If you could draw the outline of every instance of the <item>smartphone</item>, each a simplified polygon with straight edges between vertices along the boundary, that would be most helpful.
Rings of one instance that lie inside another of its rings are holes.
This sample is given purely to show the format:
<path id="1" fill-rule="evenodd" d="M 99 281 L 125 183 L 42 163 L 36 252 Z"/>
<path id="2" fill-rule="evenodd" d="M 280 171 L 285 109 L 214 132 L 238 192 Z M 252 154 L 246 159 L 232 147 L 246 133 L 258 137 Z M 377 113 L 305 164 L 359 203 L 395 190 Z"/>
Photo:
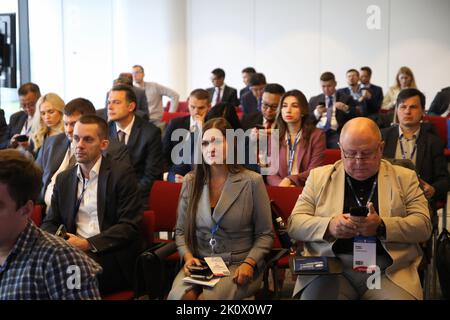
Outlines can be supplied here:
<path id="1" fill-rule="evenodd" d="M 350 210 L 350 215 L 353 216 L 363 217 L 367 216 L 367 215 L 369 211 L 367 207 L 351 207 Z"/>
<path id="2" fill-rule="evenodd" d="M 57 230 L 55 234 L 55 235 L 64 239 L 68 239 L 69 238 L 67 234 L 67 231 L 64 225 L 62 223 Z"/>
<path id="3" fill-rule="evenodd" d="M 29 140 L 29 137 L 26 135 L 20 135 L 18 136 L 14 139 L 18 142 L 25 142 Z"/>
<path id="4" fill-rule="evenodd" d="M 194 279 L 201 280 L 211 280 L 213 277 L 214 276 L 212 272 L 208 267 L 205 271 L 202 271 L 202 273 L 191 273 L 190 277 Z"/>
<path id="5" fill-rule="evenodd" d="M 204 272 L 209 269 L 209 267 L 205 265 L 198 266 L 196 265 L 191 265 L 187 267 L 191 273 L 199 273 Z"/>

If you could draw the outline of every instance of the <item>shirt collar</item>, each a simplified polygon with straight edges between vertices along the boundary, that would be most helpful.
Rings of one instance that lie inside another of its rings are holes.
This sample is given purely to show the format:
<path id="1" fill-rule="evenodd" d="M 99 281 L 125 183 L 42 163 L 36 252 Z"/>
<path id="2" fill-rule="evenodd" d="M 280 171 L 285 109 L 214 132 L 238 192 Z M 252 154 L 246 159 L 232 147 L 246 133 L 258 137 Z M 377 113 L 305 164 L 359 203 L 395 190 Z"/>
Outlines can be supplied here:
<path id="1" fill-rule="evenodd" d="M 421 128 L 419 125 L 419 127 L 413 134 L 413 138 L 411 139 L 417 139 L 417 137 L 418 137 L 420 133 Z M 401 127 L 399 124 L 399 137 L 400 139 L 403 138 L 403 132 Z"/>
<path id="2" fill-rule="evenodd" d="M 135 121 L 135 117 L 134 115 L 131 122 L 130 122 L 126 128 L 122 129 L 119 127 L 118 122 L 115 122 L 117 132 L 121 131 L 125 132 L 126 136 L 129 137 L 131 133 L 132 128 Z"/>
<path id="3" fill-rule="evenodd" d="M 90 171 L 89 174 L 90 179 L 94 178 L 98 176 L 101 164 L 102 158 L 102 156 L 101 155 Z M 77 171 L 77 176 L 80 181 L 83 181 L 84 178 L 81 172 L 81 169 L 79 165 L 78 164 Z"/>
<path id="4" fill-rule="evenodd" d="M 222 86 L 220 86 L 220 91 L 223 92 L 226 85 L 224 82 Z M 217 88 L 219 87 L 215 87 L 215 91 L 217 91 Z"/>

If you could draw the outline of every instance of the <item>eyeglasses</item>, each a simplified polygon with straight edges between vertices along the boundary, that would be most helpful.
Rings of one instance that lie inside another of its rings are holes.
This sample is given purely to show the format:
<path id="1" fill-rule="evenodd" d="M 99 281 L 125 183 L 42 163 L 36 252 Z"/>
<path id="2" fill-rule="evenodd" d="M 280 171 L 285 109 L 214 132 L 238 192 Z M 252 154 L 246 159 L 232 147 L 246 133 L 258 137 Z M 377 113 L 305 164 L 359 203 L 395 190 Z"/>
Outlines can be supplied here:
<path id="1" fill-rule="evenodd" d="M 271 105 L 264 102 L 262 104 L 262 108 L 264 109 L 268 109 L 269 107 L 272 111 L 276 111 L 278 108 L 278 104 L 275 104 Z"/>
<path id="2" fill-rule="evenodd" d="M 348 160 L 354 161 L 358 160 L 363 161 L 367 161 L 375 159 L 378 153 L 379 149 L 379 145 L 377 146 L 375 150 L 372 151 L 362 152 L 358 154 L 357 152 L 346 152 L 340 144 L 338 142 L 339 147 L 340 147 L 343 154 L 343 157 Z"/>

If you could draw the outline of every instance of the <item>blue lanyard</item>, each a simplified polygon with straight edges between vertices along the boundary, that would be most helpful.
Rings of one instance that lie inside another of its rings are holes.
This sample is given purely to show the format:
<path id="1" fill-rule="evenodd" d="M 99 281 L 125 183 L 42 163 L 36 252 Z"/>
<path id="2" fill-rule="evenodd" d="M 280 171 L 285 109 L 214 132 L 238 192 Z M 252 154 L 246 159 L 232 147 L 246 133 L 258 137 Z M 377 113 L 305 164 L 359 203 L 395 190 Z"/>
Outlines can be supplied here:
<path id="1" fill-rule="evenodd" d="M 357 196 L 352 185 L 350 178 L 347 175 L 346 180 L 353 194 L 356 201 L 361 208 L 363 206 L 361 202 Z M 375 179 L 373 183 L 373 185 L 367 201 L 366 206 L 368 205 L 372 198 L 374 194 L 377 183 L 377 179 Z"/>
<path id="2" fill-rule="evenodd" d="M 211 238 L 209 242 L 211 249 L 213 255 L 214 253 L 214 247 L 215 247 L 217 242 L 215 238 L 215 234 L 216 234 L 219 228 L 221 222 L 224 216 L 223 215 L 211 230 Z"/>
<path id="3" fill-rule="evenodd" d="M 292 168 L 294 160 L 295 152 L 297 145 L 300 140 L 302 134 L 302 130 L 300 130 L 297 134 L 294 143 L 293 147 L 291 141 L 289 133 L 288 136 L 288 144 L 289 150 L 288 169 L 288 174 L 290 177 L 292 170 Z"/>
<path id="4" fill-rule="evenodd" d="M 400 137 L 399 140 L 400 147 L 403 160 L 404 159 L 406 159 L 406 154 L 405 156 L 404 148 L 402 142 L 402 137 Z M 412 160 L 416 151 L 417 147 L 417 143 L 415 143 L 412 151 L 410 156 L 410 160 Z"/>

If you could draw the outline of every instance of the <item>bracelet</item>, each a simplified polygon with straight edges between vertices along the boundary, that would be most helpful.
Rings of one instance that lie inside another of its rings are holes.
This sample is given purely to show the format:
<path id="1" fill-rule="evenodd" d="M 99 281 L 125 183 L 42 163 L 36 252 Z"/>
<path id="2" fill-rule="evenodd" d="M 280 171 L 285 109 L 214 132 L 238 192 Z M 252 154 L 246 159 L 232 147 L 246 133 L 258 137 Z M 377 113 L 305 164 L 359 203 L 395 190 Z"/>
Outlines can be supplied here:
<path id="1" fill-rule="evenodd" d="M 252 267 L 252 269 L 255 269 L 256 266 L 246 261 L 243 261 L 242 264 L 246 264 Z"/>

